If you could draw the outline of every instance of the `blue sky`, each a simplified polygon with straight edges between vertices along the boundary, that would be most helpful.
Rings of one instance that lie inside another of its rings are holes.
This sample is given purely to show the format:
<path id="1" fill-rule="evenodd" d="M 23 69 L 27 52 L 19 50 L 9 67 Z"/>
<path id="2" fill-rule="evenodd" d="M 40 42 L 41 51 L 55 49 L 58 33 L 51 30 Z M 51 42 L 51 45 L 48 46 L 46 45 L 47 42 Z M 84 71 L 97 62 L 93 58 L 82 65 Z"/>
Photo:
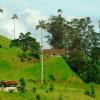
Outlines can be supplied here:
<path id="1" fill-rule="evenodd" d="M 38 24 L 38 20 L 42 19 L 46 19 L 52 15 L 56 15 L 59 8 L 63 10 L 63 16 L 67 18 L 65 19 L 71 19 L 69 18 L 77 17 L 79 18 L 89 16 L 93 19 L 93 23 L 95 24 L 97 30 L 98 22 L 99 18 L 100 20 L 100 0 L 0 0 L 0 7 L 4 9 L 4 13 L 2 14 L 0 14 L 0 34 L 6 36 L 10 38 L 13 38 L 13 23 L 11 19 L 11 18 L 13 15 L 13 13 L 15 13 L 17 14 L 19 18 L 16 22 L 16 37 L 18 37 L 20 32 L 25 32 L 30 31 L 35 38 L 36 36 L 36 38 L 39 42 L 40 40 L 39 34 L 38 36 L 39 31 L 35 31 L 35 25 Z M 47 39 L 44 39 L 44 43 L 46 40 Z M 47 45 L 48 44 L 44 45 L 46 47 Z"/>
<path id="2" fill-rule="evenodd" d="M 21 12 L 21 11 L 26 9 L 24 8 L 29 8 L 29 7 L 34 9 L 39 10 L 44 13 L 49 15 L 53 14 L 58 10 L 56 9 L 61 8 L 65 13 L 66 14 L 76 16 L 84 16 L 88 15 L 93 16 L 98 16 L 98 15 L 100 11 L 99 12 L 100 4 L 100 0 L 0 0 L 0 4 L 3 5 L 7 6 L 13 10 L 11 11 L 15 10 L 19 12 Z"/>

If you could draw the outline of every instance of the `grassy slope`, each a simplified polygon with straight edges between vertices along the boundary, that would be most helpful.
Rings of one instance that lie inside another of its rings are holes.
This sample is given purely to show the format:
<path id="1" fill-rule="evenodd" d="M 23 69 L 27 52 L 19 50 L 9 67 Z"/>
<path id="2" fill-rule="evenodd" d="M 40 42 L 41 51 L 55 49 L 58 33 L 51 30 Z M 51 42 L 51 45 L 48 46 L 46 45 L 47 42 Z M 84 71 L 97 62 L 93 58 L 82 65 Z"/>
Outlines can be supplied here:
<path id="1" fill-rule="evenodd" d="M 0 78 L 0 80 L 6 79 L 10 80 L 8 79 L 13 79 L 18 80 L 22 77 L 26 78 L 27 80 L 28 78 L 33 79 L 40 80 L 40 73 L 41 67 L 40 62 L 36 62 L 32 64 L 31 64 L 28 62 L 20 62 L 19 57 L 18 59 L 17 54 L 21 52 L 21 50 L 12 48 L 9 48 L 10 40 L 1 36 L 0 37 L 0 43 L 2 46 L 2 48 L 0 48 L 0 75 L 1 73 Z M 66 63 L 63 58 L 59 57 L 45 57 L 44 66 L 44 79 L 49 80 L 49 75 L 53 75 L 57 81 L 61 80 L 65 80 L 69 78 L 70 76 L 75 75 L 75 74 Z"/>
<path id="2" fill-rule="evenodd" d="M 49 75 L 53 75 L 55 77 L 56 81 L 56 82 L 53 83 L 55 88 L 54 93 L 49 93 L 47 94 L 41 90 L 41 87 L 44 87 L 43 89 L 45 90 L 48 88 L 49 84 L 48 82 L 47 85 L 43 86 L 39 83 L 34 83 L 37 87 L 39 89 L 43 92 L 41 93 L 39 90 L 38 92 L 41 96 L 43 98 L 42 100 L 58 100 L 58 96 L 61 95 L 62 95 L 63 99 L 66 100 L 66 98 L 69 98 L 69 100 L 93 100 L 93 99 L 89 97 L 84 95 L 84 89 L 90 88 L 88 86 L 84 84 L 80 78 L 74 73 L 66 63 L 63 58 L 59 57 L 47 57 L 45 58 L 44 67 L 44 79 L 48 81 L 50 80 Z M 1 36 L 0 37 L 0 44 L 4 47 L 0 48 L 0 80 L 17 80 L 17 82 L 20 78 L 24 78 L 26 80 L 27 84 L 27 88 L 31 87 L 30 88 L 31 91 L 33 84 L 31 81 L 30 83 L 29 80 L 40 80 L 40 73 L 41 67 L 39 62 L 38 62 L 31 64 L 28 62 L 23 62 L 25 63 L 20 62 L 19 58 L 16 56 L 21 52 L 19 49 L 9 48 L 10 40 Z M 13 94 L 0 92 L 0 100 L 6 100 L 6 98 L 9 100 L 36 100 L 30 98 L 35 98 L 35 94 L 29 93 L 24 94 L 14 93 Z M 98 89 L 99 86 L 95 87 L 97 88 L 97 100 L 99 100 L 99 91 L 100 89 Z M 45 99 L 44 98 L 45 96 Z M 80 99 L 81 98 L 83 99 Z"/>
<path id="3" fill-rule="evenodd" d="M 4 46 L 2 47 L 7 47 L 8 48 L 10 43 L 10 39 L 9 39 L 5 37 L 0 35 L 0 44 Z"/>

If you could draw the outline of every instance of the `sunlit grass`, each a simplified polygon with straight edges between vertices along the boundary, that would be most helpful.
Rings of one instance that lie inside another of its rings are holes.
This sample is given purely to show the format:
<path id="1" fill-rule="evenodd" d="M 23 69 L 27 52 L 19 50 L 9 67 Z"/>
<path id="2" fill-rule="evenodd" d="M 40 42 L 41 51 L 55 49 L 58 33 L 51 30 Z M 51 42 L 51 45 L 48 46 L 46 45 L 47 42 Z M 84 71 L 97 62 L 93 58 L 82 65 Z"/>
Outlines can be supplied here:
<path id="1" fill-rule="evenodd" d="M 41 100 L 59 100 L 59 96 L 63 97 L 62 98 L 62 100 L 94 100 L 94 99 L 89 96 L 84 95 L 84 91 L 87 89 L 90 89 L 90 85 L 87 84 L 82 81 L 75 72 L 72 71 L 72 70 L 62 57 L 54 57 L 44 56 L 44 80 L 45 80 L 48 82 L 43 84 L 40 83 L 41 75 L 41 63 L 39 62 L 40 61 L 31 63 L 27 61 L 23 62 L 22 63 L 17 55 L 21 53 L 22 51 L 19 49 L 13 48 L 9 48 L 10 40 L 1 36 L 0 37 L 0 43 L 2 46 L 2 48 L 0 48 L 0 80 L 16 80 L 18 83 L 20 78 L 24 78 L 26 83 L 26 88 L 27 92 L 25 93 L 10 93 L 0 92 L 0 100 L 35 100 L 36 98 L 36 94 L 39 94 L 41 98 Z M 100 100 L 100 85 L 95 85 L 96 94 L 96 98 L 95 100 Z M 49 90 L 49 87 L 51 83 L 54 85 L 54 90 L 52 94 Z M 36 93 L 32 93 L 32 90 L 33 86 L 36 86 L 37 90 L 37 92 Z M 50 76 L 51 75 L 53 75 L 55 79 L 55 81 L 51 81 Z M 47 90 L 50 92 L 46 93 L 46 91 Z M 34 81 L 39 81 L 37 82 L 32 82 Z"/>

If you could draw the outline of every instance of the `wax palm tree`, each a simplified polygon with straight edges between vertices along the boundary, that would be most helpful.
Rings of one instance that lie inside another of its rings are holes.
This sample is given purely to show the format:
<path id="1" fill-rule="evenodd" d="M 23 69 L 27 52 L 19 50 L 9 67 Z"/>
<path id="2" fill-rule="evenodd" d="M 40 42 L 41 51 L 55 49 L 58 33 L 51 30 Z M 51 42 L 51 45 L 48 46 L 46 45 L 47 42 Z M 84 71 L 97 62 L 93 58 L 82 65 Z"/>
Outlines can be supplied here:
<path id="1" fill-rule="evenodd" d="M 15 31 L 16 25 L 15 27 L 16 23 L 16 19 L 18 19 L 18 17 L 15 13 L 14 16 L 12 18 L 14 21 L 14 31 L 13 29 L 14 33 L 14 38 L 15 40 L 15 36 L 16 30 Z"/>
<path id="2" fill-rule="evenodd" d="M 0 12 L 3 13 L 3 9 L 1 8 L 0 7 Z"/>
<path id="3" fill-rule="evenodd" d="M 58 15 L 60 18 L 63 12 L 63 10 L 59 9 L 58 10 Z M 66 44 L 67 48 L 67 58 L 68 56 L 68 43 Z M 68 38 L 68 34 L 66 34 L 67 40 Z M 64 18 L 63 21 L 65 22 Z"/>
<path id="4" fill-rule="evenodd" d="M 43 83 L 43 76 L 44 78 L 43 72 L 44 68 L 43 55 L 43 33 L 42 35 L 43 31 L 42 33 L 43 29 L 47 28 L 46 27 L 46 25 L 44 20 L 40 20 L 39 23 L 40 24 L 36 26 L 36 30 L 40 29 L 41 31 L 41 83 Z"/>
<path id="5" fill-rule="evenodd" d="M 99 30 L 99 34 L 100 32 L 100 20 L 98 20 Z"/>
<path id="6" fill-rule="evenodd" d="M 60 17 L 63 11 L 60 9 L 58 9 L 58 12 L 57 12 Z"/>

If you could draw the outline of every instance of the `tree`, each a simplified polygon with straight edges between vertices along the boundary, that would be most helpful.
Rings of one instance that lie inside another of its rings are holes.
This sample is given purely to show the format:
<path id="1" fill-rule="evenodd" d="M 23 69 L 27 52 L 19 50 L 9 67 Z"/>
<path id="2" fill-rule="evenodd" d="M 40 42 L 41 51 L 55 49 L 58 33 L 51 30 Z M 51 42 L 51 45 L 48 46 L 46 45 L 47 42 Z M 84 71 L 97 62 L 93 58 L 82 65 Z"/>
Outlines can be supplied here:
<path id="1" fill-rule="evenodd" d="M 18 17 L 15 13 L 14 16 L 12 18 L 14 21 L 14 31 L 13 29 L 14 33 L 14 40 L 16 37 L 15 36 L 16 32 L 16 28 L 15 30 L 16 26 L 16 19 L 18 19 Z"/>
<path id="2" fill-rule="evenodd" d="M 67 26 L 67 33 L 69 37 L 69 41 L 68 39 L 69 44 L 69 48 L 73 51 L 75 51 L 83 53 L 84 55 L 85 56 L 90 54 L 90 52 L 94 46 L 97 46 L 98 42 L 98 34 L 99 33 L 95 32 L 94 27 L 91 22 L 92 22 L 90 18 L 88 17 L 84 18 L 79 19 L 75 18 L 70 21 L 68 21 Z"/>
<path id="3" fill-rule="evenodd" d="M 62 10 L 60 9 L 58 9 L 58 16 L 52 16 L 48 21 L 47 26 L 48 26 L 46 30 L 47 30 L 49 34 L 48 39 L 49 44 L 54 48 L 59 48 L 57 49 L 61 48 L 65 48 L 66 42 L 65 44 L 65 40 L 64 37 L 65 39 L 66 27 L 66 22 L 65 18 L 61 16 L 62 12 Z"/>
<path id="4" fill-rule="evenodd" d="M 40 24 L 36 26 L 36 30 L 40 29 L 41 31 L 41 83 L 43 83 L 43 76 L 44 78 L 43 73 L 44 68 L 43 55 L 43 34 L 42 36 L 43 32 L 42 34 L 43 29 L 47 28 L 46 27 L 45 21 L 44 20 L 40 20 L 39 23 Z"/>
<path id="5" fill-rule="evenodd" d="M 69 51 L 70 49 L 69 56 L 64 58 L 67 58 L 67 61 L 73 70 L 78 73 L 81 78 L 86 82 L 100 82 L 100 78 L 98 76 L 100 75 L 100 71 L 98 66 L 100 66 L 98 63 L 99 61 L 100 63 L 100 52 L 99 54 L 100 48 L 100 33 L 99 33 L 94 30 L 94 26 L 90 17 L 82 18 L 78 19 L 78 18 L 71 19 L 70 21 L 66 21 L 61 15 L 62 14 L 62 10 L 60 9 L 58 9 L 58 16 L 52 16 L 48 21 L 46 30 L 48 31 L 50 35 L 48 37 L 49 44 L 54 48 L 67 48 Z M 99 27 L 100 29 L 100 24 Z"/>
<path id="6" fill-rule="evenodd" d="M 11 41 L 11 46 L 20 47 L 25 53 L 28 49 L 29 50 L 33 53 L 38 53 L 40 49 L 40 45 L 39 44 L 36 40 L 36 39 L 30 36 L 31 34 L 32 33 L 28 32 L 24 34 L 22 33 L 21 32 L 19 38 Z"/>
<path id="7" fill-rule="evenodd" d="M 28 32 L 24 34 L 22 33 L 20 33 L 20 35 L 18 39 L 15 39 L 11 41 L 10 47 L 14 47 L 12 46 L 17 47 L 18 47 L 23 51 L 23 55 L 25 53 L 27 53 L 27 51 L 30 51 L 31 53 L 30 57 L 31 56 L 33 55 L 36 59 L 37 55 L 39 57 L 40 48 L 40 44 L 37 42 L 35 38 L 31 37 L 31 33 L 29 32 Z"/>
<path id="8" fill-rule="evenodd" d="M 15 40 L 11 40 L 10 47 L 19 47 L 19 42 L 18 41 L 20 40 L 17 39 L 13 39 Z"/>
<path id="9" fill-rule="evenodd" d="M 18 81 L 20 81 L 20 92 L 25 92 L 25 88 L 26 84 L 24 79 L 22 78 Z"/>
<path id="10" fill-rule="evenodd" d="M 60 17 L 63 11 L 60 9 L 58 9 L 58 14 Z"/>
<path id="11" fill-rule="evenodd" d="M 3 13 L 3 9 L 1 8 L 0 7 L 0 12 Z"/>
<path id="12" fill-rule="evenodd" d="M 69 58 L 67 60 L 72 69 L 79 74 L 80 77 L 86 82 L 99 82 L 100 80 L 100 78 L 98 77 L 100 74 L 100 72 L 98 62 L 100 59 L 100 52 L 99 54 L 100 48 L 100 34 L 94 30 L 94 25 L 92 25 L 91 20 L 89 17 L 85 17 L 87 18 L 83 18 L 79 19 L 75 18 L 70 21 L 68 21 L 67 26 L 67 34 L 69 34 L 69 43 L 70 41 L 69 47 L 71 51 Z"/>

